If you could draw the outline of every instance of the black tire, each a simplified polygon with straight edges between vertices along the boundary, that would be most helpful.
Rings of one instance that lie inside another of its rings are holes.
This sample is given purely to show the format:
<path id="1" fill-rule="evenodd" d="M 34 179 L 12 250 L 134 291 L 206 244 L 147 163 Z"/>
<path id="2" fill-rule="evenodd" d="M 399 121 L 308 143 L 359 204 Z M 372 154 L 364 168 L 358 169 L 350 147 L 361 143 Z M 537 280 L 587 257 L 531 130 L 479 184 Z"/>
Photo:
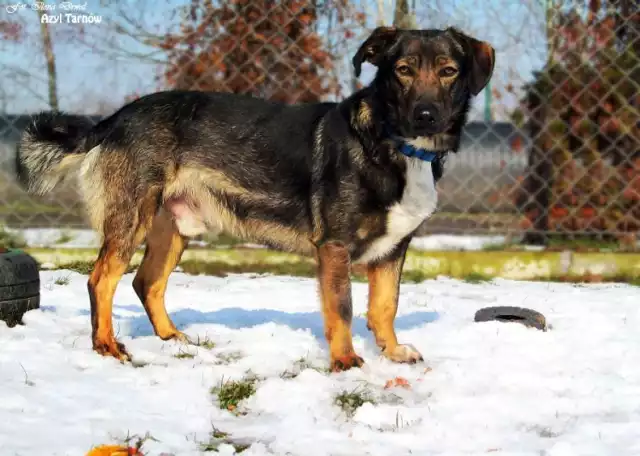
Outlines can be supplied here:
<path id="1" fill-rule="evenodd" d="M 489 307 L 478 310 L 475 315 L 474 322 L 481 322 L 493 321 L 506 322 L 513 322 L 520 323 L 528 327 L 532 327 L 543 331 L 547 330 L 546 318 L 539 312 L 529 309 L 517 307 L 505 306 L 500 307 Z"/>
<path id="2" fill-rule="evenodd" d="M 39 308 L 40 296 L 40 279 L 38 265 L 34 258 L 19 250 L 0 250 L 0 320 L 5 321 L 10 328 L 22 322 L 22 317 L 27 311 Z"/>

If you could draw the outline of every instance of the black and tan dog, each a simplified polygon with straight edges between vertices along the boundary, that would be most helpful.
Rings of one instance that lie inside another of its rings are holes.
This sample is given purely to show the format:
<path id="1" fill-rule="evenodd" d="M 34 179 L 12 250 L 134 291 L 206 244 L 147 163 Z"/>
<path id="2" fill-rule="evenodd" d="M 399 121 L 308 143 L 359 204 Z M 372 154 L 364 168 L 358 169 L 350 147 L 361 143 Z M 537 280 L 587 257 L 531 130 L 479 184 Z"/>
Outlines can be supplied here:
<path id="1" fill-rule="evenodd" d="M 436 210 L 437 198 L 435 183 L 442 173 L 445 154 L 457 151 L 471 98 L 483 89 L 494 72 L 494 48 L 455 29 L 437 30 L 402 30 L 381 26 L 364 42 L 352 60 L 358 75 L 365 60 L 378 67 L 373 83 L 339 103 L 286 105 L 242 95 L 180 91 L 159 92 L 133 101 L 94 126 L 79 117 L 48 113 L 38 114 L 24 132 L 18 147 L 18 173 L 31 192 L 43 195 L 68 175 L 76 173 L 92 226 L 103 235 L 103 244 L 87 285 L 91 304 L 93 347 L 97 352 L 124 360 L 129 356 L 113 334 L 112 303 L 116 287 L 138 245 L 147 243 L 144 257 L 133 284 L 160 339 L 185 339 L 172 322 L 165 309 L 164 296 L 168 278 L 179 261 L 189 237 L 221 229 L 235 236 L 293 252 L 317 256 L 318 278 L 332 370 L 361 366 L 364 360 L 353 351 L 351 328 L 352 312 L 350 266 L 355 263 L 366 265 L 369 282 L 368 325 L 384 355 L 395 362 L 416 362 L 423 358 L 411 345 L 398 344 L 394 328 L 400 278 L 408 244 L 418 226 Z"/>

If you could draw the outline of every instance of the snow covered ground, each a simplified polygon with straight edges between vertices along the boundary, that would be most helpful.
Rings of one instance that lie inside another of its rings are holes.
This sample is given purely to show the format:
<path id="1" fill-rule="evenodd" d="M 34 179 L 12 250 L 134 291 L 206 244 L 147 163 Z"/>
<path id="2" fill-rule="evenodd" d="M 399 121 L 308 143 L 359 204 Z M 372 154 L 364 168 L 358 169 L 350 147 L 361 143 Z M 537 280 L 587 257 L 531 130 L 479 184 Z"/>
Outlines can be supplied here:
<path id="1" fill-rule="evenodd" d="M 30 247 L 79 248 L 86 247 L 99 247 L 99 237 L 95 231 L 84 229 L 33 228 L 21 230 L 7 230 L 21 236 Z M 437 250 L 481 250 L 487 247 L 504 244 L 506 240 L 505 236 L 441 235 L 431 235 L 415 238 L 412 242 L 412 248 L 420 250 L 430 251 Z M 193 241 L 194 245 L 202 244 Z"/>
<path id="2" fill-rule="evenodd" d="M 42 308 L 25 315 L 26 326 L 9 329 L 0 321 L 0 454 L 5 455 L 83 455 L 94 445 L 123 441 L 128 435 L 151 435 L 158 440 L 145 443 L 146 455 L 197 455 L 200 442 L 207 442 L 214 427 L 252 445 L 242 455 L 350 456 L 359 455 L 476 455 L 492 453 L 503 455 L 640 455 L 640 290 L 635 287 L 615 284 L 579 286 L 567 284 L 518 282 L 501 280 L 474 285 L 446 278 L 403 286 L 397 324 L 400 341 L 413 343 L 426 357 L 424 365 L 396 365 L 380 358 L 362 317 L 366 309 L 366 284 L 354 284 L 355 346 L 367 363 L 363 369 L 328 375 L 328 359 L 314 280 L 285 277 L 236 276 L 217 278 L 173 273 L 167 294 L 168 308 L 175 322 L 192 338 L 209 338 L 216 346 L 210 349 L 162 341 L 151 335 L 150 325 L 130 286 L 133 275 L 124 276 L 115 298 L 116 330 L 133 355 L 138 368 L 95 355 L 91 352 L 86 276 L 68 271 L 43 271 Z M 546 333 L 514 323 L 473 323 L 474 312 L 480 308 L 495 305 L 522 305 L 543 312 L 553 328 Z M 246 416 L 219 409 L 210 389 L 228 379 L 240 379 L 249 374 L 258 376 L 257 393 L 240 404 Z M 348 416 L 333 402 L 336 394 L 354 391 L 367 391 L 375 400 Z M 387 381 L 396 377 L 405 378 L 411 388 L 384 388 Z M 282 374 L 299 371 L 301 358 L 306 366 L 294 379 Z M 221 454 L 233 454 L 232 446 L 220 447 Z M 194 357 L 175 357 L 181 353 L 192 353 Z"/>
<path id="3" fill-rule="evenodd" d="M 99 236 L 95 231 L 87 229 L 71 229 L 49 228 L 29 228 L 27 229 L 7 229 L 8 232 L 20 236 L 29 247 L 46 247 L 69 248 L 99 247 Z"/>

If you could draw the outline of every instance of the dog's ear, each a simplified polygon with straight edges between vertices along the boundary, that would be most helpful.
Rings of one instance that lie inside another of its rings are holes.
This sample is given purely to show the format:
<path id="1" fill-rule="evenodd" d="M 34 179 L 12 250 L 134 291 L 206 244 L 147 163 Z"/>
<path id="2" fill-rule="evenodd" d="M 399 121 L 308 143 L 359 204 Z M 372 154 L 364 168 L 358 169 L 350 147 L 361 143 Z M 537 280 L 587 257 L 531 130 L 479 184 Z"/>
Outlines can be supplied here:
<path id="1" fill-rule="evenodd" d="M 471 92 L 474 96 L 479 94 L 481 90 L 485 87 L 491 78 L 494 70 L 495 60 L 495 50 L 488 42 L 482 41 L 467 35 L 460 31 L 454 28 L 449 28 L 450 33 L 463 45 L 471 60 L 471 66 L 470 81 L 469 85 Z"/>
<path id="2" fill-rule="evenodd" d="M 359 78 L 361 71 L 362 63 L 366 61 L 374 65 L 378 66 L 384 54 L 395 42 L 399 31 L 394 27 L 383 27 L 381 26 L 376 28 L 358 50 L 353 58 L 352 62 L 355 70 L 355 76 Z"/>

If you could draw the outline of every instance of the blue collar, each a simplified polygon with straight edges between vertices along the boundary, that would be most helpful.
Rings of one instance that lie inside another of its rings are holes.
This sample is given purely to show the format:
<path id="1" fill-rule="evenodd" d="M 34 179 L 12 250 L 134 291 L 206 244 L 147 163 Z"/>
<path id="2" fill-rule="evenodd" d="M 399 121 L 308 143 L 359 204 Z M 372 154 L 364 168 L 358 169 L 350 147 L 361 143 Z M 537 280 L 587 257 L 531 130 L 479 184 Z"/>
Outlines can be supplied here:
<path id="1" fill-rule="evenodd" d="M 408 157 L 414 157 L 426 162 L 433 162 L 437 157 L 437 153 L 423 148 L 417 148 L 403 141 L 399 145 L 399 151 L 404 155 Z"/>
<path id="2" fill-rule="evenodd" d="M 394 134 L 389 124 L 385 124 L 384 129 L 385 133 L 395 142 L 399 151 L 408 158 L 417 158 L 423 161 L 431 163 L 438 158 L 438 152 L 433 151 L 422 148 L 418 148 L 407 143 L 405 139 Z"/>
<path id="3" fill-rule="evenodd" d="M 402 154 L 408 157 L 413 158 L 417 158 L 423 161 L 428 162 L 432 162 L 438 157 L 438 153 L 433 151 L 422 148 L 418 148 L 408 143 L 402 138 L 395 137 L 392 139 L 397 143 L 398 149 Z"/>

